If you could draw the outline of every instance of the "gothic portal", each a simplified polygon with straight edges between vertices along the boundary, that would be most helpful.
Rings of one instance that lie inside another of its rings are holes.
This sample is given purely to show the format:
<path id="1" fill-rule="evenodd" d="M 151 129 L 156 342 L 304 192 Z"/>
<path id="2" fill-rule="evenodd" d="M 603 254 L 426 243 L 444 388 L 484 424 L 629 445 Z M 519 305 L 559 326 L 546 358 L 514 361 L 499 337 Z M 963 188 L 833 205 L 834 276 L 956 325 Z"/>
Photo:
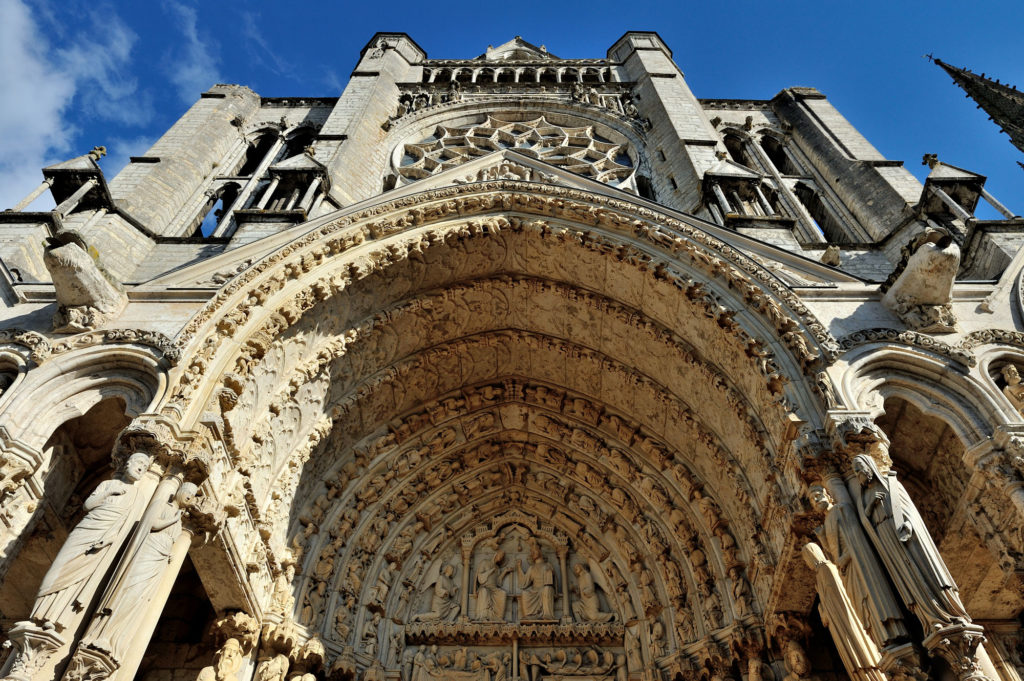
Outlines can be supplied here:
<path id="1" fill-rule="evenodd" d="M 1024 503 L 1024 327 L 1020 279 L 1024 222 L 985 190 L 985 177 L 927 156 L 931 171 L 923 186 L 897 161 L 886 160 L 815 88 L 787 88 L 768 101 L 697 99 L 657 34 L 631 31 L 599 59 L 563 59 L 518 37 L 473 59 L 431 59 L 404 33 L 374 36 L 340 97 L 267 98 L 238 85 L 215 85 L 145 154 L 108 182 L 96 162 L 103 149 L 44 169 L 41 188 L 0 217 L 2 526 L 0 605 L 6 639 L 4 677 L 21 681 L 769 681 L 1020 681 Z M 33 213 L 30 202 L 47 190 L 57 208 Z M 978 202 L 989 202 L 1005 220 L 977 218 Z"/>

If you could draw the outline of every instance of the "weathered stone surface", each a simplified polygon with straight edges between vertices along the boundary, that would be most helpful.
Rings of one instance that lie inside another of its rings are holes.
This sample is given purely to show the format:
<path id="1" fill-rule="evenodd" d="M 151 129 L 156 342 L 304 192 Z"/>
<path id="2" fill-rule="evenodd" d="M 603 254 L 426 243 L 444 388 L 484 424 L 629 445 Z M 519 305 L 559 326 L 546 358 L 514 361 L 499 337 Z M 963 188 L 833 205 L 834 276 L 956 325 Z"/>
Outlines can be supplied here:
<path id="1" fill-rule="evenodd" d="M 405 34 L 374 35 L 339 98 L 262 98 L 241 85 L 214 85 L 152 148 L 107 185 L 93 163 L 80 187 L 73 173 L 52 188 L 65 202 L 61 215 L 5 212 L 0 338 L 0 602 L 13 649 L 2 673 L 8 678 L 171 681 L 675 681 L 958 678 L 1020 681 L 1024 502 L 1024 340 L 1019 220 L 972 221 L 984 177 L 942 163 L 924 188 L 898 162 L 888 161 L 816 89 L 791 87 L 769 101 L 697 100 L 657 34 L 630 31 L 601 59 L 563 59 L 518 37 L 474 59 L 431 59 Z M 63 236 L 43 253 L 40 230 Z M 55 300 L 60 318 L 56 337 L 47 318 Z M 112 475 L 134 461 L 150 470 Z"/>

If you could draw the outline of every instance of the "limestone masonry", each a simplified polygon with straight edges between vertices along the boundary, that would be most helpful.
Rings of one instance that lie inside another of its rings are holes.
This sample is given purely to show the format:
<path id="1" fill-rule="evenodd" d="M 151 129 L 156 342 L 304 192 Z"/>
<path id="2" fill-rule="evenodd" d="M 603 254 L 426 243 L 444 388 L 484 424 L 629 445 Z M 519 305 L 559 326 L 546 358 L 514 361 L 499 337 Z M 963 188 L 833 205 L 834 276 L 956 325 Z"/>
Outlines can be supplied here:
<path id="1" fill-rule="evenodd" d="M 404 33 L 374 35 L 340 97 L 267 98 L 239 85 L 214 85 L 144 154 L 111 179 L 96 164 L 104 149 L 44 169 L 40 188 L 0 216 L 0 618 L 6 640 L 2 678 L 23 681 L 1022 681 L 1024 592 L 1024 295 L 1024 220 L 986 191 L 984 176 L 926 154 L 930 173 L 923 185 L 898 161 L 885 159 L 815 88 L 792 87 L 767 100 L 699 100 L 656 33 L 630 31 L 596 59 L 563 59 L 518 37 L 471 59 L 431 59 Z M 46 191 L 57 208 L 33 213 L 31 202 Z M 978 202 L 987 202 L 1003 220 L 977 219 Z"/>

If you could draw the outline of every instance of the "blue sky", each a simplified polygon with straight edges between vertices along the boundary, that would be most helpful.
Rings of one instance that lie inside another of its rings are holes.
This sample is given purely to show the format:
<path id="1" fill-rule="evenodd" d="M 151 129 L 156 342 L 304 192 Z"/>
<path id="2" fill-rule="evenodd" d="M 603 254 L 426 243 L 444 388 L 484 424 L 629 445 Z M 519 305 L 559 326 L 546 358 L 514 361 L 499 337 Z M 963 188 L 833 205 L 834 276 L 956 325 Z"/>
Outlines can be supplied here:
<path id="1" fill-rule="evenodd" d="M 167 0 L 130 2 L 0 0 L 0 207 L 12 205 L 40 181 L 39 167 L 105 145 L 111 153 L 101 162 L 110 177 L 133 155 L 141 154 L 213 82 L 242 83 L 267 96 L 336 96 L 341 92 L 363 46 L 376 31 L 407 31 L 433 58 L 470 58 L 518 34 L 562 57 L 600 57 L 625 30 L 656 30 L 665 39 L 697 97 L 767 99 L 786 86 L 807 85 L 821 89 L 845 116 L 888 158 L 903 160 L 912 173 L 923 178 L 922 154 L 937 153 L 942 160 L 989 176 L 988 188 L 1015 212 L 1024 213 L 1024 172 L 1015 162 L 1024 158 L 939 68 L 921 57 L 928 53 L 1024 88 L 1024 2 L 801 2 L 690 2 L 652 3 L 591 1 L 586 3 L 524 2 L 494 4 L 470 2 L 260 2 Z"/>

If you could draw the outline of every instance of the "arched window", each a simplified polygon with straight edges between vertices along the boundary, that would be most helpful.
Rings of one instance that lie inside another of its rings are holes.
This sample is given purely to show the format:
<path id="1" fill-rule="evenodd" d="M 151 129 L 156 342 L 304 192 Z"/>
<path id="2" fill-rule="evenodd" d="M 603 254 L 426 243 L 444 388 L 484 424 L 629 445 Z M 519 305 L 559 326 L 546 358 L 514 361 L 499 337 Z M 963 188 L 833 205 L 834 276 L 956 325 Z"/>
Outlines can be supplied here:
<path id="1" fill-rule="evenodd" d="M 763 135 L 760 140 L 760 145 L 765 154 L 781 175 L 798 175 L 802 174 L 792 161 L 782 144 L 776 139 L 769 135 Z"/>
<path id="2" fill-rule="evenodd" d="M 238 176 L 250 176 L 254 173 L 265 156 L 275 143 L 277 138 L 277 133 L 270 131 L 266 131 L 257 136 L 249 145 L 244 156 L 242 164 L 235 174 Z"/>
<path id="3" fill-rule="evenodd" d="M 296 130 L 289 135 L 286 142 L 283 158 L 287 159 L 298 155 L 302 153 L 311 145 L 315 138 L 316 132 L 312 128 L 304 127 Z"/>
<path id="4" fill-rule="evenodd" d="M 198 223 L 193 234 L 194 237 L 207 237 L 213 233 L 223 218 L 225 213 L 234 203 L 238 196 L 241 187 L 236 183 L 232 182 L 224 185 L 213 195 L 207 203 L 202 218 Z"/>
<path id="5" fill-rule="evenodd" d="M 848 241 L 843 224 L 835 215 L 831 208 L 826 204 L 817 190 L 806 183 L 800 182 L 794 186 L 794 193 L 814 221 L 817 228 L 828 241 L 834 243 L 844 243 Z"/>
<path id="6" fill-rule="evenodd" d="M 736 135 L 730 134 L 725 136 L 724 142 L 731 159 L 735 162 L 749 168 L 755 167 L 752 163 L 745 149 L 745 141 Z"/>

